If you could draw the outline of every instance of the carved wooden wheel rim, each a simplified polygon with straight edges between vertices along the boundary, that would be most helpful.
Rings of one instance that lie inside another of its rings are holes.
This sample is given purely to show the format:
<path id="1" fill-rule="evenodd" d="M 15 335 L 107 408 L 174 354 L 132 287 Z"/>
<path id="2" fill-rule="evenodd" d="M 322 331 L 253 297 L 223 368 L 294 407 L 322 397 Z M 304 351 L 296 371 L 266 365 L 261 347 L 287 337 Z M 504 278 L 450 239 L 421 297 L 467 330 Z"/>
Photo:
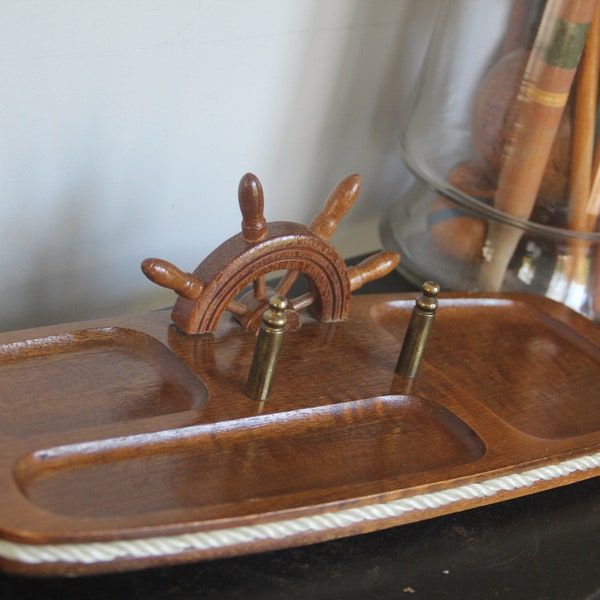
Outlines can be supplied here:
<path id="1" fill-rule="evenodd" d="M 305 294 L 288 300 L 295 313 L 310 308 L 315 317 L 322 321 L 338 321 L 346 318 L 349 310 L 351 292 L 368 281 L 387 274 L 398 264 L 399 256 L 393 252 L 379 253 L 358 266 L 347 269 L 343 259 L 328 241 L 341 219 L 352 206 L 360 191 L 360 177 L 351 175 L 340 182 L 331 193 L 324 207 L 307 227 L 301 224 L 282 221 L 267 223 L 263 215 L 264 202 L 261 184 L 254 174 L 248 173 L 241 179 L 239 187 L 239 201 L 242 214 L 242 232 L 227 240 L 202 261 L 192 274 L 185 273 L 166 261 L 152 258 L 144 260 L 141 267 L 147 277 L 156 283 L 174 290 L 179 295 L 172 312 L 172 320 L 183 332 L 194 334 L 214 332 L 224 312 L 231 311 L 242 326 L 255 333 L 260 325 L 260 319 L 272 294 L 287 295 L 300 273 L 307 277 L 309 288 Z M 266 277 L 278 271 L 286 272 L 274 288 L 267 287 Z M 237 299 L 237 295 L 251 284 L 252 291 Z"/>

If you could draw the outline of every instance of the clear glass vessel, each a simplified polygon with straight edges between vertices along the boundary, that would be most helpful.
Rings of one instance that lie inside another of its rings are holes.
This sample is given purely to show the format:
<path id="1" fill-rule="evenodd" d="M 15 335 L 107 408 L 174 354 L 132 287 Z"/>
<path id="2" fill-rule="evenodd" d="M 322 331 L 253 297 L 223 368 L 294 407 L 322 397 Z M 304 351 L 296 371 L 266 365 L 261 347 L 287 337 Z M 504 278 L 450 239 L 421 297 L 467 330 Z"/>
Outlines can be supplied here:
<path id="1" fill-rule="evenodd" d="M 383 246 L 401 252 L 400 271 L 417 285 L 426 279 L 436 279 L 446 290 L 525 291 L 542 294 L 564 303 L 592 319 L 600 320 L 600 239 L 598 215 L 600 211 L 600 152 L 596 150 L 595 122 L 598 109 L 598 77 L 600 61 L 600 19 L 593 20 L 594 2 L 583 0 L 447 0 L 440 3 L 437 19 L 410 110 L 400 137 L 403 159 L 418 179 L 409 192 L 395 202 L 380 223 Z"/>

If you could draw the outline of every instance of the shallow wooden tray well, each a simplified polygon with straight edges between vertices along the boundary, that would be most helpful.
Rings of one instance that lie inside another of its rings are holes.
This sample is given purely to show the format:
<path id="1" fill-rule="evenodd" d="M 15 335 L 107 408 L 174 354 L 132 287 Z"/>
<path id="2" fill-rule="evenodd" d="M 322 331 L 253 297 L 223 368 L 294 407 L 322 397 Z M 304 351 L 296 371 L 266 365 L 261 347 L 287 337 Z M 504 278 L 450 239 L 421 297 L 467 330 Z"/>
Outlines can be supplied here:
<path id="1" fill-rule="evenodd" d="M 600 333 L 597 326 L 559 305 L 539 297 L 509 295 L 443 295 L 419 376 L 411 381 L 393 373 L 414 303 L 414 295 L 367 295 L 355 297 L 348 320 L 324 325 L 305 317 L 300 331 L 287 332 L 269 401 L 260 404 L 243 395 L 256 337 L 225 317 L 213 335 L 189 336 L 170 325 L 168 311 L 0 335 L 0 565 L 7 571 L 31 574 L 76 574 L 113 571 L 254 552 L 314 542 L 402 524 L 563 485 L 600 474 Z"/>

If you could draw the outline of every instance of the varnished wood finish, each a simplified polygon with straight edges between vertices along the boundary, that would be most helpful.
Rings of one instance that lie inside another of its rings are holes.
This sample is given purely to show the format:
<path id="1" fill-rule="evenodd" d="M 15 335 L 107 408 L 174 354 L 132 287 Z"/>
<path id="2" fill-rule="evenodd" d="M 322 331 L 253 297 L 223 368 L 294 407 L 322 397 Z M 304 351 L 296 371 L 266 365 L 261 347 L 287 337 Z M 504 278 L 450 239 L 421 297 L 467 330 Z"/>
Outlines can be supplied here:
<path id="1" fill-rule="evenodd" d="M 309 278 L 320 300 L 315 309 L 320 320 L 327 321 L 337 321 L 347 317 L 350 304 L 350 286 L 345 264 L 342 258 L 329 243 L 312 232 L 304 225 L 281 221 L 269 223 L 269 235 L 263 240 L 249 245 L 240 233 L 223 243 L 204 260 L 192 274 L 204 283 L 204 288 L 195 302 L 182 297 L 177 299 L 172 312 L 172 321 L 185 333 L 206 333 L 215 331 L 221 318 L 230 304 L 243 289 L 259 278 L 279 270 L 289 270 L 302 272 Z M 257 298 L 256 306 L 248 301 L 248 316 L 240 320 L 245 327 L 253 331 L 257 331 L 262 313 L 268 304 L 268 298 Z"/>
<path id="2" fill-rule="evenodd" d="M 417 294 L 355 296 L 348 320 L 327 324 L 304 315 L 301 329 L 286 334 L 269 400 L 261 405 L 243 393 L 256 339 L 229 316 L 223 319 L 212 336 L 188 336 L 169 323 L 168 310 L 0 335 L 0 554 L 3 540 L 31 546 L 104 543 L 266 526 L 303 518 L 308 519 L 446 491 L 600 452 L 600 328 L 566 308 L 541 297 L 515 295 L 443 294 L 419 376 L 411 381 L 393 373 Z M 109 561 L 28 563 L 0 558 L 4 570 L 33 574 L 75 574 L 129 569 L 259 551 L 325 540 L 405 523 L 543 490 L 599 474 L 596 467 L 490 494 L 391 515 L 280 535 L 166 555 L 117 558 Z"/>
<path id="3" fill-rule="evenodd" d="M 247 173 L 240 181 L 238 192 L 238 196 L 239 204 L 243 219 L 242 222 L 242 236 L 244 240 L 249 243 L 255 243 L 262 240 L 268 236 L 268 227 L 264 215 L 264 196 L 261 184 L 257 177 L 251 173 Z"/>
<path id="4" fill-rule="evenodd" d="M 337 228 L 338 224 L 351 208 L 356 201 L 360 192 L 360 175 L 354 174 L 345 178 L 339 183 L 334 188 L 328 197 L 323 208 L 313 219 L 309 227 L 316 235 L 325 239 L 329 240 Z"/>
<path id="5" fill-rule="evenodd" d="M 160 286 L 173 290 L 180 296 L 193 301 L 198 300 L 203 288 L 203 282 L 192 275 L 182 271 L 174 265 L 165 260 L 154 258 L 148 258 L 143 261 L 141 265 L 142 270 L 146 276 Z"/>
<path id="6" fill-rule="evenodd" d="M 309 308 L 315 317 L 326 322 L 346 319 L 350 304 L 350 293 L 369 281 L 384 276 L 393 270 L 400 260 L 395 252 L 381 253 L 348 273 L 344 261 L 329 242 L 339 223 L 357 199 L 360 189 L 360 177 L 356 174 L 346 177 L 332 190 L 323 207 L 308 227 L 290 222 L 267 223 L 264 217 L 264 197 L 261 183 L 254 174 L 248 173 L 242 177 L 238 189 L 238 200 L 242 215 L 242 231 L 219 246 L 197 267 L 193 274 L 186 273 L 164 260 L 152 258 L 142 262 L 142 270 L 147 277 L 157 284 L 174 290 L 179 296 L 172 313 L 172 321 L 183 331 L 190 334 L 214 333 L 225 310 L 231 312 L 243 327 L 254 333 L 258 332 L 262 316 L 272 294 L 286 295 L 301 273 L 306 277 L 309 290 L 302 297 L 289 300 L 295 311 Z M 279 270 L 286 271 L 274 290 L 266 287 L 266 275 Z M 290 328 L 295 329 L 300 325 L 297 316 L 289 314 Z M 251 292 L 242 293 L 247 286 L 251 286 Z"/>

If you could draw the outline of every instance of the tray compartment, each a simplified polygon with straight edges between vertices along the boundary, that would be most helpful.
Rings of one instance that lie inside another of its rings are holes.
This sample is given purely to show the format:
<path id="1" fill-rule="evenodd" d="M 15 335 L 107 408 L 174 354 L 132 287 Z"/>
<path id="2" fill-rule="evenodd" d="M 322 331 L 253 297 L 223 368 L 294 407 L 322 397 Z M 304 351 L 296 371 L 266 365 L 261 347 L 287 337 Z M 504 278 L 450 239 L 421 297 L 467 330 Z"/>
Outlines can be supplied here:
<path id="1" fill-rule="evenodd" d="M 147 334 L 124 328 L 98 328 L 82 330 L 75 333 L 34 339 L 0 346 L 0 434 L 13 437 L 24 437 L 51 432 L 68 431 L 90 426 L 97 426 L 191 410 L 197 408 L 206 402 L 208 394 L 205 386 L 187 366 L 183 363 L 164 345 Z"/>
<path id="2" fill-rule="evenodd" d="M 463 389 L 467 395 L 480 401 L 506 422 L 523 433 L 540 438 L 558 440 L 573 438 L 600 431 L 600 349 L 561 323 L 522 302 L 504 299 L 446 299 L 441 301 L 438 315 L 429 340 L 425 360 Z M 404 302 L 375 305 L 371 313 L 374 319 L 399 339 L 403 338 L 412 305 Z"/>
<path id="3" fill-rule="evenodd" d="M 15 467 L 15 477 L 24 495 L 41 509 L 73 517 L 122 517 L 166 511 L 198 509 L 192 515 L 204 518 L 220 518 L 253 514 L 264 500 L 271 508 L 286 509 L 312 502 L 352 497 L 356 491 L 376 482 L 454 467 L 479 460 L 485 453 L 485 444 L 467 425 L 441 406 L 423 399 L 409 396 L 388 396 L 225 422 L 89 444 L 74 445 L 40 451 L 23 458 Z M 110 494 L 103 493 L 110 481 Z"/>

